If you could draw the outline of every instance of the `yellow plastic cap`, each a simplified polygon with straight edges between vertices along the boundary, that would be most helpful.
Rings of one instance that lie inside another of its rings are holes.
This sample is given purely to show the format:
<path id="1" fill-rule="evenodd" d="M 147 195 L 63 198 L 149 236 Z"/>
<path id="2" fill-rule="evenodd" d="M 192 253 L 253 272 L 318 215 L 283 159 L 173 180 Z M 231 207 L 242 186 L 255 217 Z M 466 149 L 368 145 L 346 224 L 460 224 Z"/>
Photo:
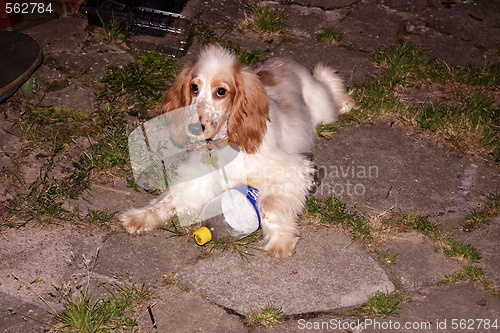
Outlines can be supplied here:
<path id="1" fill-rule="evenodd" d="M 194 241 L 199 245 L 203 245 L 211 241 L 212 239 L 212 234 L 210 230 L 207 227 L 203 226 L 201 227 L 193 233 Z"/>

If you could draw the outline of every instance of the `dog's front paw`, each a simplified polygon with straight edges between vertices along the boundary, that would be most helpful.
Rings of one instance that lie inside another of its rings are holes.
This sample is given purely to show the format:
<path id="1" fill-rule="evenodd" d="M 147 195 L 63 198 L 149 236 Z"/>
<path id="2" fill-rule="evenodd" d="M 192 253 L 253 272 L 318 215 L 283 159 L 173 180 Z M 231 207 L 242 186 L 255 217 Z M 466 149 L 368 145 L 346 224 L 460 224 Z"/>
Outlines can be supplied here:
<path id="1" fill-rule="evenodd" d="M 137 210 L 129 210 L 119 215 L 118 218 L 122 223 L 127 232 L 131 233 L 131 234 L 135 233 L 139 233 L 149 231 L 154 229 L 148 221 L 147 213 L 141 212 Z"/>
<path id="2" fill-rule="evenodd" d="M 270 256 L 275 258 L 282 259 L 286 258 L 290 256 L 294 253 L 295 247 L 298 241 L 299 237 L 295 235 L 286 235 L 278 238 L 270 239 L 266 246 L 265 245 L 266 254 Z"/>

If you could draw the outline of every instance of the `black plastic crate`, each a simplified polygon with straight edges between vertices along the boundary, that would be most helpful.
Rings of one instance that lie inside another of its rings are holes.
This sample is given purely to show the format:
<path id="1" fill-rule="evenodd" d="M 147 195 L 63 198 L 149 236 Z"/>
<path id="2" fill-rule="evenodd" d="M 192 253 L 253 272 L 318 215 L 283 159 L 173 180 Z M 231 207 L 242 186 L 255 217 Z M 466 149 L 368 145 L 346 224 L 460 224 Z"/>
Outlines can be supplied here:
<path id="1" fill-rule="evenodd" d="M 183 8 L 188 0 L 87 0 L 81 7 L 80 12 L 87 14 L 89 24 L 102 26 L 106 23 L 112 20 L 118 20 L 123 23 L 124 31 L 133 36 L 134 41 L 142 48 L 159 51 L 174 56 L 179 56 L 185 53 L 191 42 L 193 34 L 193 28 L 190 20 L 179 13 Z M 150 38 L 138 38 L 145 35 L 152 37 Z"/>
<path id="2" fill-rule="evenodd" d="M 141 7 L 136 7 L 132 9 L 128 29 L 128 33 L 137 37 L 132 38 L 148 49 L 152 49 L 176 57 L 184 54 L 191 43 L 194 33 L 193 27 L 189 19 L 180 14 L 162 11 L 154 9 Z M 139 38 L 139 35 L 147 35 L 153 37 L 149 39 Z M 162 39 L 160 42 L 158 38 Z M 161 45 L 155 45 L 161 43 Z"/>
<path id="3" fill-rule="evenodd" d="M 164 36 L 168 33 L 179 34 L 183 33 L 185 29 L 184 30 L 181 23 L 187 19 L 183 15 L 144 7 L 134 7 L 131 12 L 131 17 L 129 27 L 129 32 L 133 34 L 146 34 L 156 36 Z"/>
<path id="4" fill-rule="evenodd" d="M 159 10 L 161 11 L 173 13 L 180 13 L 188 0 L 132 0 L 134 1 L 131 7 L 141 7 Z"/>
<path id="5" fill-rule="evenodd" d="M 80 12 L 87 14 L 88 22 L 91 25 L 96 25 L 100 26 L 113 20 L 123 21 L 125 28 L 128 24 L 130 13 L 130 5 L 131 3 L 125 0 L 121 1 L 109 0 L 87 0 L 80 8 Z"/>

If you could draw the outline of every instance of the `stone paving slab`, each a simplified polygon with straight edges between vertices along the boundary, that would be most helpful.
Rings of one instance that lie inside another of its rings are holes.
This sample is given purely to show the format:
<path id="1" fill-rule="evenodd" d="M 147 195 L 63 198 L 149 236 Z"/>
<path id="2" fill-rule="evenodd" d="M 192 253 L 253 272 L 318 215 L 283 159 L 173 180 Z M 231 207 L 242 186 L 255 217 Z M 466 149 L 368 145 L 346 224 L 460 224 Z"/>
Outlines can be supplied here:
<path id="1" fill-rule="evenodd" d="M 429 8 L 422 13 L 421 17 L 431 26 L 447 35 L 452 35 L 469 42 L 478 44 L 487 49 L 492 49 L 498 46 L 498 36 L 500 33 L 500 26 L 497 25 L 500 11 L 500 3 L 497 1 L 487 0 L 485 1 L 458 1 L 448 6 L 440 6 L 436 8 Z"/>
<path id="2" fill-rule="evenodd" d="M 468 42 L 457 37 L 430 30 L 420 34 L 410 36 L 409 40 L 421 46 L 425 49 L 429 50 L 430 55 L 448 64 L 452 64 L 460 66 L 468 66 L 472 65 L 477 66 L 483 66 L 485 63 L 484 52 L 478 49 L 468 47 Z"/>
<path id="3" fill-rule="evenodd" d="M 43 102 L 43 106 L 53 106 L 57 105 L 58 107 L 69 108 L 89 114 L 95 111 L 94 106 L 95 93 L 95 89 L 84 87 L 69 83 L 69 86 L 60 90 L 55 91 L 51 92 L 44 97 Z M 44 82 L 50 82 L 49 80 Z"/>
<path id="4" fill-rule="evenodd" d="M 406 292 L 413 292 L 436 284 L 444 279 L 445 275 L 451 274 L 458 270 L 461 266 L 459 262 L 445 257 L 443 251 L 437 244 L 421 234 L 415 233 L 403 233 L 387 241 L 378 250 L 381 254 L 388 250 L 392 254 L 397 255 L 394 263 L 389 265 L 387 269 L 394 275 Z"/>
<path id="5" fill-rule="evenodd" d="M 246 332 L 247 329 L 239 317 L 226 311 L 222 308 L 205 299 L 199 295 L 193 292 L 182 290 L 175 286 L 157 289 L 149 304 L 155 304 L 152 308 L 154 318 L 158 328 L 152 332 L 179 333 L 203 332 L 212 333 L 237 333 Z M 137 319 L 140 326 L 147 330 L 152 328 L 152 323 L 149 314 L 143 307 L 140 313 L 137 313 Z"/>
<path id="6" fill-rule="evenodd" d="M 488 291 L 476 287 L 469 283 L 454 285 L 447 287 L 435 287 L 421 292 L 413 302 L 402 305 L 398 317 L 392 317 L 379 320 L 380 326 L 372 326 L 362 331 L 368 333 L 384 332 L 391 333 L 401 332 L 416 333 L 421 332 L 425 329 L 430 332 L 442 332 L 446 333 L 467 332 L 496 333 L 500 330 L 500 328 L 486 328 L 483 326 L 479 327 L 479 319 L 488 319 L 492 322 L 496 319 L 499 326 L 499 320 L 500 298 L 493 295 Z M 393 326 L 382 326 L 384 322 L 388 322 L 393 321 Z M 460 321 L 465 322 L 466 326 L 460 328 Z M 457 327 L 451 326 L 454 320 L 459 326 Z M 405 323 L 409 323 L 409 329 L 404 328 Z M 401 327 L 396 326 L 398 322 Z"/>
<path id="7" fill-rule="evenodd" d="M 498 176 L 498 168 L 492 164 L 466 156 L 462 156 L 440 147 L 436 143 L 414 135 L 406 135 L 402 129 L 389 122 L 377 122 L 362 126 L 355 125 L 342 128 L 341 132 L 330 141 L 319 141 L 315 154 L 315 163 L 325 168 L 326 176 L 317 193 L 320 197 L 334 195 L 366 215 L 395 211 L 434 217 L 438 217 L 451 213 L 461 212 L 465 215 L 485 202 L 487 194 L 494 194 L 500 187 L 500 180 Z M 459 220 L 448 221 L 449 226 L 456 226 Z"/>
<path id="8" fill-rule="evenodd" d="M 489 319 L 492 324 L 499 316 L 500 298 L 494 296 L 489 292 L 476 287 L 469 283 L 443 287 L 435 287 L 424 289 L 414 296 L 414 300 L 401 306 L 399 315 L 386 318 L 368 318 L 364 316 L 348 317 L 335 314 L 322 314 L 310 317 L 301 316 L 288 320 L 279 326 L 270 328 L 257 328 L 251 333 L 296 333 L 303 332 L 314 333 L 325 332 L 342 333 L 346 332 L 381 333 L 396 333 L 443 332 L 447 333 L 466 332 L 497 333 L 499 329 L 479 327 L 479 319 Z M 461 321 L 473 325 L 470 330 L 452 326 L 453 321 L 459 325 Z"/>
<path id="9" fill-rule="evenodd" d="M 79 17 L 69 16 L 71 17 L 62 17 L 31 28 L 24 32 L 35 38 L 40 43 L 45 55 L 52 52 L 75 52 L 79 50 L 86 35 L 85 27 L 87 26 L 87 22 Z"/>
<path id="10" fill-rule="evenodd" d="M 490 319 L 492 323 L 498 316 L 500 305 L 500 298 L 494 296 L 489 292 L 478 288 L 468 283 L 444 287 L 436 287 L 424 289 L 414 297 L 413 301 L 402 305 L 398 316 L 385 318 L 347 317 L 334 314 L 323 314 L 312 317 L 300 317 L 288 320 L 280 326 L 271 328 L 259 328 L 252 331 L 254 333 L 293 333 L 306 332 L 311 333 L 328 332 L 339 333 L 343 332 L 384 333 L 395 333 L 442 332 L 448 333 L 465 332 L 497 333 L 499 329 L 479 327 L 479 319 Z M 460 326 L 460 320 L 467 321 L 474 329 L 466 329 L 452 326 L 453 320 Z"/>
<path id="11" fill-rule="evenodd" d="M 192 242 L 190 237 L 188 241 L 185 237 L 179 238 L 167 238 L 172 236 L 171 232 L 161 230 L 139 235 L 130 235 L 122 230 L 118 232 L 109 234 L 106 240 L 100 250 L 95 269 L 95 273 L 105 276 L 117 278 L 119 281 L 128 282 L 146 283 L 148 287 L 159 285 L 167 274 L 179 271 L 187 265 L 193 265 L 203 253 L 201 249 Z"/>
<path id="12" fill-rule="evenodd" d="M 91 210 L 99 210 L 111 212 L 118 212 L 126 210 L 132 207 L 142 207 L 155 197 L 145 192 L 135 191 L 128 186 L 125 179 L 119 179 L 110 184 L 95 184 L 91 185 L 89 191 L 85 191 L 77 200 L 67 200 L 65 203 L 65 208 L 76 208 L 85 213 Z"/>
<path id="13" fill-rule="evenodd" d="M 500 259 L 499 252 L 500 230 L 500 217 L 497 217 L 487 225 L 481 226 L 471 231 L 463 231 L 461 230 L 454 233 L 455 238 L 467 244 L 470 244 L 479 250 L 482 256 L 481 263 L 487 273 L 489 279 L 493 281 L 497 286 L 500 285 Z"/>
<path id="14" fill-rule="evenodd" d="M 270 304 L 281 308 L 287 314 L 327 311 L 359 305 L 363 303 L 377 291 L 390 292 L 396 289 L 386 273 L 361 245 L 352 242 L 351 238 L 329 229 L 320 229 L 304 228 L 302 236 L 297 246 L 295 255 L 286 260 L 278 261 L 259 253 L 247 259 L 242 259 L 238 254 L 227 252 L 206 259 L 179 272 L 177 277 L 189 288 L 216 303 L 244 315 L 253 310 L 261 309 Z"/>
<path id="15" fill-rule="evenodd" d="M 57 294 L 56 289 L 70 283 L 73 287 L 82 286 L 88 276 L 88 273 L 91 269 L 90 264 L 95 257 L 102 240 L 103 234 L 98 232 L 93 234 L 88 228 L 67 227 L 63 228 L 53 225 L 42 227 L 28 225 L 19 229 L 12 228 L 2 231 L 2 236 L 0 244 L 0 254 L 2 261 L 0 268 L 0 288 L 8 292 L 15 297 L 37 300 L 39 295 L 45 298 L 50 302 L 55 302 L 59 300 L 50 298 L 50 293 Z"/>
<path id="16" fill-rule="evenodd" d="M 397 34 L 402 31 L 404 26 L 403 21 L 397 14 L 382 7 L 373 2 L 361 2 L 353 6 L 352 11 L 342 22 L 341 30 L 345 33 L 347 41 L 353 43 L 356 48 L 365 51 L 370 51 L 377 48 L 393 44 L 397 41 Z"/>
<path id="17" fill-rule="evenodd" d="M 52 321 L 53 315 L 48 307 L 40 301 L 33 301 L 22 298 L 13 297 L 10 292 L 4 292 L 0 289 L 0 329 L 2 332 L 15 333 L 39 333 L 49 328 Z M 56 310 L 61 310 L 57 306 Z"/>

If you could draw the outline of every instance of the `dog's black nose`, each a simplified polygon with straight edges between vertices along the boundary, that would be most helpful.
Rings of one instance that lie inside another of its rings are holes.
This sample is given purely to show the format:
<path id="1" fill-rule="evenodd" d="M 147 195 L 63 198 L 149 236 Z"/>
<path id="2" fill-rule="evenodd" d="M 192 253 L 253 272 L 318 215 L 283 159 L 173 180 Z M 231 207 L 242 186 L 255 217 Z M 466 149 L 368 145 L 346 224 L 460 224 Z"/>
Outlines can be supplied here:
<path id="1" fill-rule="evenodd" d="M 205 126 L 199 123 L 193 123 L 188 125 L 188 129 L 190 133 L 197 136 L 202 134 L 204 132 L 205 128 Z"/>

